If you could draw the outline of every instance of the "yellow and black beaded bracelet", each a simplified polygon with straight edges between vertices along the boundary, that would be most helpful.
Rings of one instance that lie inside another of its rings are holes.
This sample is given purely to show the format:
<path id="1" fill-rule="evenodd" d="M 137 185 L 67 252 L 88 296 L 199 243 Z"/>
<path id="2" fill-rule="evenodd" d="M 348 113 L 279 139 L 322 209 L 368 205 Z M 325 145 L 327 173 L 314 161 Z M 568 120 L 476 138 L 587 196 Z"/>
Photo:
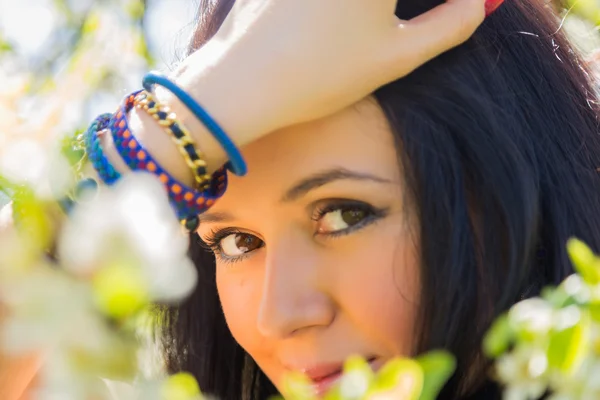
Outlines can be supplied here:
<path id="1" fill-rule="evenodd" d="M 211 182 L 211 177 L 207 172 L 206 162 L 203 158 L 188 130 L 182 123 L 177 121 L 176 115 L 165 105 L 158 102 L 151 93 L 144 90 L 139 92 L 135 97 L 134 104 L 137 108 L 142 109 L 155 119 L 169 134 L 177 146 L 187 164 L 190 168 L 194 176 L 196 189 L 200 191 L 205 191 Z"/>

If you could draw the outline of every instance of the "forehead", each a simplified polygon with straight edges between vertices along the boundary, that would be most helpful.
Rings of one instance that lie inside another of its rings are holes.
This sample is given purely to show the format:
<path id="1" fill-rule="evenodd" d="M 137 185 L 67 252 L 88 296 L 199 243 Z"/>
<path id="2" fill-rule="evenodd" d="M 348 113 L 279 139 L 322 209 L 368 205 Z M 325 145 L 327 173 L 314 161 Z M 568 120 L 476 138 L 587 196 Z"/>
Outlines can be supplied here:
<path id="1" fill-rule="evenodd" d="M 375 101 L 371 99 L 366 99 L 329 117 L 283 129 L 272 133 L 247 146 L 242 150 L 249 169 L 248 175 L 240 178 L 231 175 L 228 189 L 223 198 L 216 204 L 214 208 L 230 207 L 250 195 L 264 197 L 275 196 L 279 197 L 296 182 L 310 175 L 334 168 L 342 168 L 358 172 L 372 174 L 387 180 L 400 181 L 399 163 L 393 137 L 385 116 Z"/>

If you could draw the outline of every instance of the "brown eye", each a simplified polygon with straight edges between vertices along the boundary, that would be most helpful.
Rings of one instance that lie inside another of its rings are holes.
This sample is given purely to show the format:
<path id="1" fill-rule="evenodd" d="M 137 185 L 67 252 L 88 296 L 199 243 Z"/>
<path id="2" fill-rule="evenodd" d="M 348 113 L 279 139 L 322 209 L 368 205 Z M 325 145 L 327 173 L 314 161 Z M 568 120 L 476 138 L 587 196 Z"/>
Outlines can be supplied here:
<path id="1" fill-rule="evenodd" d="M 257 249 L 263 246 L 265 242 L 253 235 L 244 233 L 234 233 L 227 236 L 221 240 L 219 245 L 224 256 L 229 257 L 236 257 Z"/>
<path id="2" fill-rule="evenodd" d="M 352 226 L 357 224 L 363 220 L 366 216 L 366 212 L 363 210 L 344 210 L 346 211 L 342 211 L 342 219 L 348 226 Z"/>
<path id="3" fill-rule="evenodd" d="M 355 208 L 351 209 L 338 209 L 325 213 L 319 221 L 318 228 L 317 227 L 319 233 L 332 233 L 342 231 L 350 228 L 364 221 L 369 215 L 367 211 L 359 208 Z"/>

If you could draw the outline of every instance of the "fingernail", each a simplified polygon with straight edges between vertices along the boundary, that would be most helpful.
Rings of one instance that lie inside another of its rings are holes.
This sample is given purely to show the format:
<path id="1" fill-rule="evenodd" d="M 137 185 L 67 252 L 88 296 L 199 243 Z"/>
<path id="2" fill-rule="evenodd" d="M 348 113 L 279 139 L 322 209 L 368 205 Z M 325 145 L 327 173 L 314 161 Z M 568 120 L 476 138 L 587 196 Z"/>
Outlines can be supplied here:
<path id="1" fill-rule="evenodd" d="M 485 5 L 485 13 L 486 17 L 492 14 L 504 1 L 505 0 L 486 0 Z"/>

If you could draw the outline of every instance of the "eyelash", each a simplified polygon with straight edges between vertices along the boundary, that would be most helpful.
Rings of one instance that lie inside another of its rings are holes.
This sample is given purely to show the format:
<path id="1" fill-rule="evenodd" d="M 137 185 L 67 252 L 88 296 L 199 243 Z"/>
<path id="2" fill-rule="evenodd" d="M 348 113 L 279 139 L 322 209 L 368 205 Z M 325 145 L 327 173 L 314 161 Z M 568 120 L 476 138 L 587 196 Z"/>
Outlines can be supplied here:
<path id="1" fill-rule="evenodd" d="M 357 224 L 336 232 L 326 233 L 322 234 L 317 232 L 313 236 L 325 236 L 329 238 L 338 238 L 350 234 L 363 228 L 383 218 L 387 215 L 387 209 L 378 209 L 373 206 L 363 202 L 357 201 L 335 199 L 330 200 L 328 204 L 318 206 L 313 213 L 311 219 L 316 222 L 320 221 L 325 215 L 331 212 L 339 210 L 345 211 L 350 210 L 359 210 L 365 212 L 366 217 Z M 243 255 L 232 257 L 225 256 L 221 248 L 221 241 L 228 236 L 234 234 L 250 234 L 237 228 L 227 228 L 219 230 L 211 230 L 210 234 L 202 240 L 205 248 L 213 253 L 218 260 L 228 264 L 232 264 L 242 261 L 248 257 L 253 252 L 244 253 Z"/>
<path id="2" fill-rule="evenodd" d="M 203 247 L 212 252 L 218 260 L 222 261 L 229 264 L 233 264 L 241 261 L 245 259 L 251 253 L 246 253 L 243 255 L 235 257 L 228 257 L 224 255 L 221 246 L 221 241 L 226 237 L 233 234 L 249 234 L 246 232 L 244 232 L 236 228 L 227 228 L 219 230 L 211 230 L 209 235 L 202 239 Z"/>
<path id="3" fill-rule="evenodd" d="M 357 210 L 365 212 L 365 218 L 355 225 L 349 227 L 340 231 L 323 234 L 315 233 L 315 236 L 322 235 L 331 238 L 336 238 L 347 235 L 361 229 L 386 216 L 387 211 L 384 209 L 378 209 L 373 206 L 363 202 L 347 200 L 335 199 L 324 205 L 318 206 L 315 210 L 311 219 L 316 222 L 320 221 L 326 214 L 334 211 L 341 210 L 342 212 L 350 210 Z"/>

